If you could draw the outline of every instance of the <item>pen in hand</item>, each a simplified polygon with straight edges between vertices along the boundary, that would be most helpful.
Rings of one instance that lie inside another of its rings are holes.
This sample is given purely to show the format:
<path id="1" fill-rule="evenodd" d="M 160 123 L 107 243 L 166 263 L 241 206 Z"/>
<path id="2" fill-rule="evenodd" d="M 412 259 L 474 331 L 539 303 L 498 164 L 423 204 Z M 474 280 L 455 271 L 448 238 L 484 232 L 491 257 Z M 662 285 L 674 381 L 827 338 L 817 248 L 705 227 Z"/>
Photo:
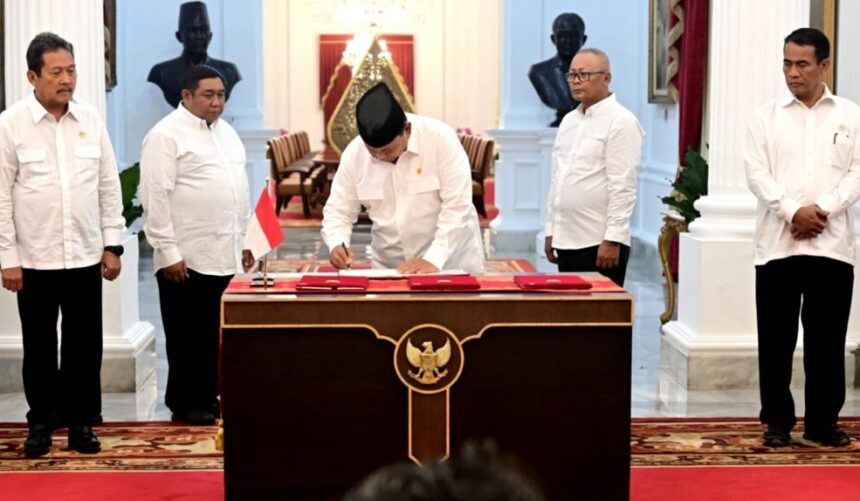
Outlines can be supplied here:
<path id="1" fill-rule="evenodd" d="M 342 247 L 346 254 L 346 265 L 347 269 L 351 269 L 351 264 L 349 261 L 349 251 L 345 244 L 345 243 L 342 242 Z"/>

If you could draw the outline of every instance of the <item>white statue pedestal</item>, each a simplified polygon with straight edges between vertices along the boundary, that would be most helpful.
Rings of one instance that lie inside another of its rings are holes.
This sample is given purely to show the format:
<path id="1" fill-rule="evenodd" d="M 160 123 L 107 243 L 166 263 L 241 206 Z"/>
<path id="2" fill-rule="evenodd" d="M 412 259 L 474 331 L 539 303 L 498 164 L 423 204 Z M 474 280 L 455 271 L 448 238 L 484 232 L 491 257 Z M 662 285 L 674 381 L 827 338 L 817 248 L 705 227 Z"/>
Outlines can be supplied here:
<path id="1" fill-rule="evenodd" d="M 499 155 L 495 170 L 496 205 L 501 214 L 490 224 L 495 234 L 495 250 L 514 251 L 541 251 L 543 247 L 543 237 L 538 244 L 537 239 L 543 232 L 546 211 L 545 202 L 551 179 L 551 154 L 557 131 L 554 127 L 537 129 L 492 129 L 485 131 L 495 140 Z"/>

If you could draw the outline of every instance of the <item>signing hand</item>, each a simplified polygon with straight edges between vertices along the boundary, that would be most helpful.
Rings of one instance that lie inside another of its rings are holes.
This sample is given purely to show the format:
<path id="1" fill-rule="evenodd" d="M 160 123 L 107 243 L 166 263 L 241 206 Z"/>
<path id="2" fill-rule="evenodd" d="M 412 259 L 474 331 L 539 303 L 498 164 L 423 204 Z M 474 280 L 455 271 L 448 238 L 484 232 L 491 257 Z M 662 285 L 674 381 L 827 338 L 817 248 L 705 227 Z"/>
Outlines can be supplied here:
<path id="1" fill-rule="evenodd" d="M 101 262 L 102 274 L 103 278 L 109 281 L 115 280 L 120 274 L 122 266 L 120 258 L 113 253 L 108 251 L 104 251 Z"/>
<path id="2" fill-rule="evenodd" d="M 23 287 L 23 270 L 21 266 L 2 270 L 2 287 L 14 293 L 22 289 Z"/>
<path id="3" fill-rule="evenodd" d="M 190 275 L 189 274 L 184 260 L 180 260 L 180 261 L 172 265 L 163 268 L 164 277 L 169 281 L 176 283 L 181 283 L 188 279 Z"/>
<path id="4" fill-rule="evenodd" d="M 337 269 L 347 269 L 351 267 L 351 265 L 355 258 L 354 253 L 344 245 L 340 245 L 331 250 L 330 255 L 330 263 Z"/>
<path id="5" fill-rule="evenodd" d="M 619 265 L 620 245 L 619 243 L 603 240 L 599 246 L 596 265 L 598 269 L 608 269 L 615 268 Z"/>
<path id="6" fill-rule="evenodd" d="M 550 263 L 557 263 L 558 259 L 552 246 L 553 242 L 553 237 L 548 235 L 545 239 L 545 248 L 544 250 L 547 258 Z"/>
<path id="7" fill-rule="evenodd" d="M 397 271 L 402 274 L 415 274 L 434 273 L 440 271 L 437 267 L 429 262 L 419 258 L 417 258 L 408 260 L 398 267 Z"/>

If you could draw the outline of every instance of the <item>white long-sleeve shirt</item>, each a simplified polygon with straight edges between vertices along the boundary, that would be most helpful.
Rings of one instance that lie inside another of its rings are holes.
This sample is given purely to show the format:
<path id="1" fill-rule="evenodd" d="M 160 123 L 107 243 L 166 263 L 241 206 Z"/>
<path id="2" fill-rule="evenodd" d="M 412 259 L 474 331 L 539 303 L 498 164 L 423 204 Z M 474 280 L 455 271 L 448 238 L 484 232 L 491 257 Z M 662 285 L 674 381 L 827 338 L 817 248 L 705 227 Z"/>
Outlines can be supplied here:
<path id="1" fill-rule="evenodd" d="M 241 272 L 241 252 L 250 217 L 249 192 L 245 163 L 245 149 L 237 133 L 228 123 L 220 119 L 208 126 L 204 120 L 195 116 L 181 105 L 156 124 L 144 139 L 141 158 L 140 198 L 144 207 L 146 237 L 154 249 L 154 268 L 158 270 L 184 260 L 187 267 L 202 274 L 223 276 Z"/>
<path id="2" fill-rule="evenodd" d="M 822 256 L 854 264 L 855 242 L 851 207 L 860 195 L 860 147 L 856 144 L 860 130 L 860 107 L 849 100 L 835 96 L 826 88 L 825 94 L 809 109 L 789 92 L 756 110 L 748 135 L 744 160 L 750 189 L 758 199 L 754 262 L 758 266 L 772 260 L 798 255 Z M 799 207 L 815 204 L 829 213 L 825 230 L 815 238 L 796 240 L 790 233 L 791 222 Z"/>
<path id="3" fill-rule="evenodd" d="M 484 273 L 484 256 L 477 215 L 472 202 L 471 172 L 466 154 L 454 131 L 444 123 L 425 117 L 407 114 L 407 119 L 412 125 L 406 150 L 394 164 L 376 160 L 369 153 L 359 135 L 344 150 L 324 211 L 322 230 L 323 239 L 330 250 L 342 244 L 349 245 L 353 227 L 362 205 L 367 208 L 372 224 L 371 256 L 374 267 L 396 268 L 408 259 L 422 258 L 440 269 L 463 269 L 471 273 Z"/>
<path id="4" fill-rule="evenodd" d="M 67 113 L 58 120 L 39 103 L 33 93 L 6 109 L 0 117 L 0 265 L 3 269 L 19 267 L 44 270 L 78 268 L 94 265 L 101 261 L 105 245 L 119 245 L 124 224 L 121 193 L 116 162 L 109 137 L 99 114 L 92 106 L 76 101 L 69 102 Z"/>
<path id="5" fill-rule="evenodd" d="M 642 141 L 645 134 L 635 116 L 618 102 L 613 94 L 582 111 L 582 105 L 566 115 L 560 124 L 552 154 L 552 178 L 548 196 L 545 235 L 553 237 L 553 247 L 560 249 L 579 249 L 598 245 L 605 240 L 631 245 L 630 218 L 634 208 L 637 189 L 637 169 L 640 160 Z"/>

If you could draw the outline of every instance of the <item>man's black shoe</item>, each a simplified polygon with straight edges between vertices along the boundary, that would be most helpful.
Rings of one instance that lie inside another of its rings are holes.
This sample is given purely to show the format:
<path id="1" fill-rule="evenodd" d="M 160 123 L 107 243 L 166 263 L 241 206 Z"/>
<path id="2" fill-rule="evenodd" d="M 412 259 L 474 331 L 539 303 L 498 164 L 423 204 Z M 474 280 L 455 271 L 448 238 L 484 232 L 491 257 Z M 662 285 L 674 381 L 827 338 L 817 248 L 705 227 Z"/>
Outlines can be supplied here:
<path id="1" fill-rule="evenodd" d="M 196 409 L 192 409 L 187 411 L 174 412 L 172 415 L 172 420 L 175 421 L 193 425 L 213 425 L 215 422 L 215 415 L 213 412 Z"/>
<path id="2" fill-rule="evenodd" d="M 46 424 L 38 423 L 31 425 L 26 439 L 24 443 L 24 449 L 26 457 L 36 457 L 44 455 L 50 451 L 52 444 L 52 439 L 51 435 L 54 430 Z"/>
<path id="3" fill-rule="evenodd" d="M 850 445 L 850 438 L 836 423 L 828 426 L 819 428 L 819 427 L 807 429 L 803 435 L 804 439 L 816 442 L 826 446 L 840 447 Z"/>
<path id="4" fill-rule="evenodd" d="M 100 451 L 100 443 L 98 439 L 94 434 L 91 426 L 83 425 L 85 426 L 70 426 L 68 438 L 69 448 L 85 454 L 92 454 Z"/>
<path id="5" fill-rule="evenodd" d="M 767 429 L 763 435 L 763 442 L 766 447 L 785 447 L 789 445 L 791 440 L 790 429 L 780 425 L 769 424 Z"/>

